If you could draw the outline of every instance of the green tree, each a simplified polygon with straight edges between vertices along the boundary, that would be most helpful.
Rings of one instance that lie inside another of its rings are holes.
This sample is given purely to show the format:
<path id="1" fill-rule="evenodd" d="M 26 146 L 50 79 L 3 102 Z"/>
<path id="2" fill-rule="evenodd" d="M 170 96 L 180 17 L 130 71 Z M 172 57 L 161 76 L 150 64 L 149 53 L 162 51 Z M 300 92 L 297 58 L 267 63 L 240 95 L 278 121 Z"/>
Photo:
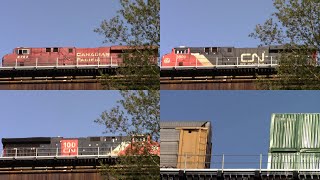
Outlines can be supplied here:
<path id="1" fill-rule="evenodd" d="M 159 142 L 160 122 L 160 92 L 156 90 L 145 91 L 139 90 L 137 91 L 120 91 L 123 98 L 117 102 L 117 105 L 109 110 L 105 111 L 94 121 L 106 127 L 105 133 L 114 133 L 131 137 L 130 148 L 126 149 L 126 154 L 119 156 L 117 163 L 114 165 L 103 165 L 102 174 L 108 179 L 159 179 L 160 171 L 160 157 L 152 152 Z M 140 139 L 144 138 L 144 140 Z"/>
<path id="2" fill-rule="evenodd" d="M 132 46 L 132 49 L 126 51 L 123 57 L 125 62 L 116 71 L 116 75 L 106 75 L 102 76 L 101 82 L 106 89 L 137 90 L 143 90 L 147 89 L 154 90 L 159 90 L 160 86 L 159 82 L 160 72 L 157 60 L 158 54 L 158 49 L 160 45 L 160 0 L 119 0 L 121 5 L 121 9 L 117 11 L 117 15 L 111 19 L 102 21 L 100 27 L 95 29 L 94 31 L 104 36 L 105 38 L 104 42 L 110 42 L 115 44 Z M 153 57 L 152 61 L 149 57 Z"/>
<path id="3" fill-rule="evenodd" d="M 284 50 L 279 54 L 281 54 L 278 58 L 280 62 L 280 66 L 278 66 L 276 78 L 269 80 L 261 79 L 257 85 L 263 89 L 320 89 L 320 73 L 316 58 L 311 56 L 320 51 L 320 4 L 319 0 L 273 0 L 273 4 L 275 8 L 275 12 L 262 25 L 258 24 L 255 29 L 255 31 L 249 36 L 259 39 L 262 43 L 262 45 L 284 45 Z"/>

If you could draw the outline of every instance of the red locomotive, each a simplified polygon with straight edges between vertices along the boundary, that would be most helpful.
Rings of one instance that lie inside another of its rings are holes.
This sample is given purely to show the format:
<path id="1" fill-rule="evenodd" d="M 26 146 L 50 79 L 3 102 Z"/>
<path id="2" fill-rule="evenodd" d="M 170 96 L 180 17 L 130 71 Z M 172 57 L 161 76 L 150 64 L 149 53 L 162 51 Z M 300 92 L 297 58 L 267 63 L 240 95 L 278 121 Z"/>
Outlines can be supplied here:
<path id="1" fill-rule="evenodd" d="M 123 62 L 121 55 L 126 50 L 132 49 L 130 46 L 111 46 L 109 47 L 87 48 L 63 47 L 57 47 L 37 48 L 19 47 L 14 49 L 12 53 L 4 56 L 2 60 L 2 67 L 27 66 L 57 66 L 80 65 L 101 65 L 118 66 L 122 64 Z"/>

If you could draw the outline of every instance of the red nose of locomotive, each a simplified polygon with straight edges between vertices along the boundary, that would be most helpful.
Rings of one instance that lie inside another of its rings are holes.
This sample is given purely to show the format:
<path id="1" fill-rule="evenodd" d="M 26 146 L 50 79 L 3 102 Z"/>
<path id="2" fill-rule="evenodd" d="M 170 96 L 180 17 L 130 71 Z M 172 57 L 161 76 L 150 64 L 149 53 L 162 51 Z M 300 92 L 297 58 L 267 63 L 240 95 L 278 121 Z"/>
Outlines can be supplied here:
<path id="1" fill-rule="evenodd" d="M 173 59 L 172 61 L 173 58 L 171 54 L 167 54 L 163 56 L 161 60 L 161 66 L 174 66 L 175 65 Z"/>
<path id="2" fill-rule="evenodd" d="M 5 57 L 9 56 L 7 54 L 3 56 L 2 59 L 2 66 L 5 66 L 6 64 L 6 60 L 7 58 Z"/>

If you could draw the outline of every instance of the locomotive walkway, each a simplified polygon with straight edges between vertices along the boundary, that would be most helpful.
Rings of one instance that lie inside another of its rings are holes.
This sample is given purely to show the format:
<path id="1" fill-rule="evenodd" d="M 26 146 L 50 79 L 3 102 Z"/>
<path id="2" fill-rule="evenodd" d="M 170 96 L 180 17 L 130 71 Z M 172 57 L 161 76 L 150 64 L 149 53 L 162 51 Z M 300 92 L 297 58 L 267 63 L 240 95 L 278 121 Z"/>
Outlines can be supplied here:
<path id="1" fill-rule="evenodd" d="M 64 153 L 60 148 L 14 148 L 10 149 L 2 150 L 2 154 L 0 158 L 0 168 L 13 167 L 43 167 L 74 166 L 100 166 L 101 163 L 106 164 L 114 164 L 117 158 L 116 154 L 112 153 L 112 149 L 107 148 L 91 147 L 78 147 L 72 151 Z"/>
<path id="2" fill-rule="evenodd" d="M 287 180 L 310 179 L 320 179 L 320 169 L 299 170 L 293 169 L 285 169 L 287 170 L 279 169 L 160 169 L 160 174 L 161 180 L 220 180 L 232 180 L 236 179 L 245 180 L 276 180 L 274 179 L 283 180 Z"/>

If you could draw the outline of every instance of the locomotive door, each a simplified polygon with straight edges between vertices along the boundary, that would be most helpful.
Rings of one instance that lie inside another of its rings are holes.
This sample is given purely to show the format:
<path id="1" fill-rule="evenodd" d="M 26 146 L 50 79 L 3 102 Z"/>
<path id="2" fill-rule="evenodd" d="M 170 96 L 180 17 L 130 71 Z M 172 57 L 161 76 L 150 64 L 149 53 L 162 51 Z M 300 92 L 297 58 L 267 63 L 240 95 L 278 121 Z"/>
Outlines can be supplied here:
<path id="1" fill-rule="evenodd" d="M 60 48 L 59 64 L 62 65 L 76 65 L 76 60 L 75 53 L 76 55 L 75 49 L 76 48 Z"/>

